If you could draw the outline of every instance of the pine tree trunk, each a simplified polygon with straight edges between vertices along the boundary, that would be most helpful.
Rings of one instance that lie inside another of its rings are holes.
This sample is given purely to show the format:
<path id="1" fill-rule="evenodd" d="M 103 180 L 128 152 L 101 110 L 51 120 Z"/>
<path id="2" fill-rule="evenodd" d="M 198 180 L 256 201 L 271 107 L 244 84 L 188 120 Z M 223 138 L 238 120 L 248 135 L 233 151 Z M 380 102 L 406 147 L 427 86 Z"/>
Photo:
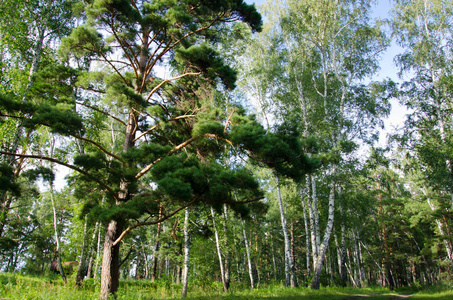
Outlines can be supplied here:
<path id="1" fill-rule="evenodd" d="M 113 245 L 114 241 L 118 238 L 122 230 L 122 225 L 113 220 L 109 222 L 105 235 L 103 254 L 102 268 L 101 277 L 101 290 L 100 299 L 105 300 L 109 299 L 110 294 L 115 294 L 118 289 L 119 285 L 119 269 L 120 265 L 119 258 L 119 252 L 120 244 Z"/>
<path id="2" fill-rule="evenodd" d="M 182 278 L 183 280 L 183 287 L 182 291 L 181 298 L 183 298 L 187 296 L 188 286 L 189 264 L 189 241 L 190 243 L 189 236 L 188 228 L 189 218 L 189 208 L 186 208 L 185 211 L 184 232 L 184 261 Z"/>
<path id="3" fill-rule="evenodd" d="M 123 224 L 119 221 L 111 220 L 108 225 L 105 236 L 102 266 L 101 277 L 101 289 L 100 300 L 107 300 L 110 294 L 114 295 L 118 289 L 119 283 L 119 270 L 120 266 L 119 257 L 119 253 L 120 243 L 113 245 L 117 238 L 121 235 L 123 228 Z M 128 122 L 126 128 L 123 152 L 126 152 L 134 146 L 134 141 L 137 124 L 137 114 L 132 108 L 129 113 Z M 130 199 L 128 187 L 128 182 L 123 179 L 120 183 L 118 197 L 115 204 L 118 205 Z"/>

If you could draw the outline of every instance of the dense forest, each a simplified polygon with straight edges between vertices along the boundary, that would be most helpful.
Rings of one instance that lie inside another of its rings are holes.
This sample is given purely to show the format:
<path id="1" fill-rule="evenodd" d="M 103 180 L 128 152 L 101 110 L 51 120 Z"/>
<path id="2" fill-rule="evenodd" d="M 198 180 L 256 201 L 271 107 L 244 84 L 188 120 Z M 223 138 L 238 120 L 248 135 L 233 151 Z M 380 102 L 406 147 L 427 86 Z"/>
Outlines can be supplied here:
<path id="1" fill-rule="evenodd" d="M 435 285 L 453 282 L 453 72 L 453 0 L 391 0 L 387 17 L 375 16 L 382 1 L 348 0 L 269 0 L 257 6 L 250 0 L 1 0 L 0 11 L 0 272 L 40 275 L 56 272 L 64 282 L 71 278 L 77 287 L 90 277 L 100 281 L 100 299 L 107 299 L 118 291 L 120 279 L 164 280 L 181 284 L 183 298 L 191 285 L 220 282 L 225 293 L 236 283 L 254 289 L 278 282 L 289 288 L 331 286 L 381 286 L 389 289 Z M 383 127 L 392 110 L 392 104 L 404 107 L 408 113 L 398 128 Z M 382 59 L 391 56 L 399 73 L 390 79 L 378 75 Z"/>

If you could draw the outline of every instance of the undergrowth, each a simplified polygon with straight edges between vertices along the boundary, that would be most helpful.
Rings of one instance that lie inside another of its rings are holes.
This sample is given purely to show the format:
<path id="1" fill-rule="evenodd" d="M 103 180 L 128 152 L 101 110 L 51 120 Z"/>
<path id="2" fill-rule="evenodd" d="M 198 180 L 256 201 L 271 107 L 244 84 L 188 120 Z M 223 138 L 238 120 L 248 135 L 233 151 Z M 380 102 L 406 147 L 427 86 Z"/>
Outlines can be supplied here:
<path id="1" fill-rule="evenodd" d="M 392 300 L 397 299 L 399 295 L 410 295 L 409 299 L 453 300 L 453 289 L 449 286 L 439 286 L 422 289 L 410 289 L 406 288 L 393 291 L 380 287 L 370 287 L 358 289 L 347 287 L 323 287 L 318 290 L 312 290 L 306 287 L 302 287 L 294 289 L 287 289 L 282 284 L 262 285 L 257 289 L 251 290 L 243 284 L 233 284 L 228 293 L 223 293 L 221 282 L 208 282 L 194 281 L 189 284 L 189 291 L 187 299 L 308 299 L 313 300 L 326 299 L 330 300 L 353 299 L 358 299 L 362 296 L 369 300 L 388 299 Z M 97 279 L 87 279 L 79 289 L 74 286 L 74 277 L 70 278 L 65 285 L 57 275 L 47 276 L 34 276 L 5 273 L 0 273 L 0 300 L 46 299 L 71 300 L 99 299 L 100 283 Z M 180 299 L 182 285 L 174 283 L 170 280 L 165 279 L 152 282 L 148 280 L 121 280 L 116 299 L 123 300 Z"/>

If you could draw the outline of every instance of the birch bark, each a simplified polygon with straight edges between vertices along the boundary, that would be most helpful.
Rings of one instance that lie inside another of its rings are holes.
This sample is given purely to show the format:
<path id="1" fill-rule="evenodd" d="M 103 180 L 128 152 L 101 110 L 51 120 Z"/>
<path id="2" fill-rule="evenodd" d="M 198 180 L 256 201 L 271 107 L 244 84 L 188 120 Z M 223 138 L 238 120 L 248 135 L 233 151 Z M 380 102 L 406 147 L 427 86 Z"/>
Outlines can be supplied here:
<path id="1" fill-rule="evenodd" d="M 188 288 L 189 266 L 189 246 L 190 242 L 189 231 L 188 224 L 189 226 L 189 209 L 188 206 L 185 210 L 184 229 L 184 260 L 182 277 L 183 283 L 183 287 L 182 291 L 181 298 L 185 298 L 187 296 Z"/>
<path id="2" fill-rule="evenodd" d="M 243 231 L 243 235 L 246 251 L 247 262 L 249 277 L 250 279 L 251 289 L 255 289 L 255 286 L 253 272 L 251 258 L 249 246 L 249 244 L 246 232 L 244 219 L 241 216 L 242 227 Z"/>
<path id="3" fill-rule="evenodd" d="M 276 174 L 277 186 L 277 194 L 281 220 L 281 224 L 284 238 L 285 250 L 285 270 L 286 286 L 293 288 L 297 287 L 297 280 L 295 274 L 295 267 L 293 258 L 291 250 L 290 240 L 287 227 L 287 223 L 281 195 L 280 187 L 279 178 L 278 174 Z"/>

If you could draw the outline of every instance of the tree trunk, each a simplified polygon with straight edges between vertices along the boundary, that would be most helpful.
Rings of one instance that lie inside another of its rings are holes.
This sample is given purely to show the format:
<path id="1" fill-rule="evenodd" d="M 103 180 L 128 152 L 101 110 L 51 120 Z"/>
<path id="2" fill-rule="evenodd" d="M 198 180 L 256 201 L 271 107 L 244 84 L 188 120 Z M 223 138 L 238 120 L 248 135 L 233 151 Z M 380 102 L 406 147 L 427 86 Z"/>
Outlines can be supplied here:
<path id="1" fill-rule="evenodd" d="M 224 269 L 225 276 L 224 283 L 225 281 L 224 291 L 227 292 L 229 288 L 230 284 L 230 270 L 231 252 L 229 248 L 228 239 L 228 229 L 227 224 L 228 212 L 228 208 L 226 204 L 224 204 L 224 212 L 223 216 L 224 228 L 225 237 L 224 242 L 224 252 L 225 250 Z"/>
<path id="2" fill-rule="evenodd" d="M 291 251 L 290 239 L 288 234 L 287 225 L 285 214 L 283 207 L 282 199 L 280 190 L 279 177 L 280 176 L 276 175 L 277 185 L 277 193 L 280 212 L 281 220 L 281 224 L 284 238 L 285 250 L 285 270 L 286 286 L 293 288 L 297 287 L 297 281 L 295 275 L 295 268 L 293 259 Z"/>
<path id="3" fill-rule="evenodd" d="M 301 187 L 301 192 L 300 190 L 302 201 L 302 205 L 304 221 L 304 225 L 306 241 L 306 258 L 307 272 L 306 276 L 309 277 L 310 277 L 311 270 L 310 257 L 310 236 L 308 224 L 307 215 L 306 210 L 305 201 L 303 197 L 303 192 Z"/>
<path id="4" fill-rule="evenodd" d="M 247 261 L 249 275 L 250 279 L 251 289 L 254 289 L 255 287 L 253 273 L 251 259 L 249 245 L 245 228 L 245 223 L 241 215 L 241 220 L 243 229 L 243 233 L 244 241 L 246 249 Z"/>
<path id="5" fill-rule="evenodd" d="M 217 229 L 215 219 L 215 215 L 213 209 L 211 205 L 211 211 L 213 226 L 215 238 L 216 248 L 217 253 L 219 261 L 221 277 L 222 285 L 223 283 L 223 288 L 224 292 L 227 292 L 228 290 L 227 286 L 226 288 L 225 278 L 225 274 L 221 251 L 220 247 L 220 243 Z"/>
<path id="6" fill-rule="evenodd" d="M 101 290 L 100 299 L 105 300 L 109 299 L 110 294 L 115 294 L 118 289 L 119 285 L 119 269 L 120 265 L 119 258 L 119 253 L 120 243 L 114 246 L 113 244 L 116 239 L 120 236 L 122 229 L 122 225 L 117 222 L 113 220 L 109 222 L 105 235 L 103 254 L 102 268 L 101 277 Z"/>
<path id="7" fill-rule="evenodd" d="M 56 248 L 57 258 L 57 266 L 64 283 L 66 283 L 66 277 L 62 266 L 61 259 L 61 254 L 60 241 L 58 233 L 57 222 L 56 209 L 54 200 L 53 195 L 54 197 L 53 184 L 50 184 L 50 195 L 53 213 L 54 234 L 54 236 L 56 244 L 57 250 Z"/>
<path id="8" fill-rule="evenodd" d="M 181 298 L 183 298 L 187 296 L 188 287 L 189 263 L 189 241 L 190 243 L 189 236 L 188 228 L 189 218 L 189 209 L 188 206 L 185 210 L 184 231 L 184 261 L 182 278 L 183 280 L 183 287 L 182 291 Z"/>
<path id="9" fill-rule="evenodd" d="M 341 226 L 341 243 L 339 246 L 336 235 L 335 236 L 335 241 L 337 249 L 337 254 L 338 264 L 340 279 L 340 286 L 345 287 L 347 278 L 345 262 L 346 258 L 346 247 L 345 226 L 344 221 L 342 221 Z M 340 203 L 339 207 L 341 219 L 345 220 L 343 205 Z"/>
<path id="10" fill-rule="evenodd" d="M 312 254 L 313 266 L 315 266 L 317 260 L 318 254 L 318 246 L 317 242 L 316 223 L 314 211 L 317 210 L 317 206 L 315 204 L 313 199 L 316 199 L 316 190 L 312 189 L 313 185 L 315 187 L 317 186 L 310 183 L 316 179 L 310 175 L 306 175 L 307 181 L 307 187 L 308 193 L 307 191 L 308 199 L 307 197 L 310 226 L 310 235 L 312 250 Z"/>
<path id="11" fill-rule="evenodd" d="M 161 224 L 160 222 L 157 226 L 156 240 L 153 253 L 152 272 L 151 280 L 154 281 L 157 279 L 157 273 L 158 259 L 157 254 L 159 250 L 160 246 L 160 241 L 159 241 L 161 230 Z M 162 211 L 162 207 L 160 207 L 159 212 L 160 214 Z"/>
<path id="12" fill-rule="evenodd" d="M 331 234 L 333 228 L 334 216 L 335 192 L 335 184 L 332 180 L 331 184 L 329 200 L 329 206 L 328 219 L 326 229 L 321 247 L 318 256 L 317 260 L 314 266 L 314 270 L 313 279 L 311 285 L 311 289 L 319 289 L 320 283 L 320 278 L 323 265 L 324 259 L 329 242 Z"/>
<path id="13" fill-rule="evenodd" d="M 119 269 L 120 265 L 119 260 L 119 253 L 120 243 L 114 246 L 113 244 L 117 238 L 121 235 L 123 228 L 122 221 L 116 220 L 111 220 L 107 228 L 105 238 L 104 247 L 101 276 L 101 289 L 100 300 L 107 300 L 110 294 L 115 294 L 119 285 Z M 132 108 L 129 113 L 128 122 L 126 127 L 125 138 L 123 148 L 123 152 L 126 152 L 134 146 L 134 141 L 137 124 L 137 114 Z M 122 180 L 120 183 L 118 197 L 115 204 L 118 205 L 130 199 L 128 187 L 129 182 Z"/>
<path id="14" fill-rule="evenodd" d="M 97 238 L 96 253 L 94 273 L 94 278 L 98 278 L 99 257 L 100 256 L 101 246 L 101 223 L 99 222 L 97 222 L 96 231 L 97 229 Z"/>
<path id="15" fill-rule="evenodd" d="M 87 235 L 88 237 L 87 226 L 88 226 L 87 215 L 85 216 L 84 225 L 84 230 L 82 242 L 81 252 L 79 262 L 79 264 L 76 277 L 76 283 L 75 281 L 76 286 L 80 286 L 81 285 L 83 280 L 86 273 L 86 262 L 87 258 L 86 257 L 87 251 L 86 246 L 87 248 Z"/>

